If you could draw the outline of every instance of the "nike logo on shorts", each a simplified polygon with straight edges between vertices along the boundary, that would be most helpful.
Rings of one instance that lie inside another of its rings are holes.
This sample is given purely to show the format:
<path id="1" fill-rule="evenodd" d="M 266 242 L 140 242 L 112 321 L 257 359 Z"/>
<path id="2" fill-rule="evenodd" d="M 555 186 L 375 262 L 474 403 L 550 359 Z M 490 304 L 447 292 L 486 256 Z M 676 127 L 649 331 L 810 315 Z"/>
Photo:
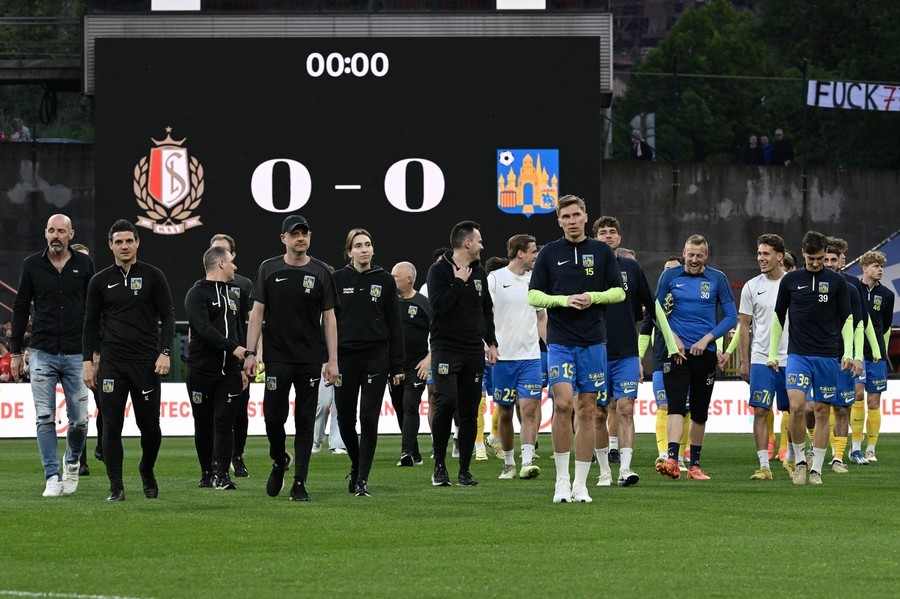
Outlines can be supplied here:
<path id="1" fill-rule="evenodd" d="M 149 389 L 151 390 L 142 390 L 142 395 L 148 395 L 154 391 L 154 388 Z"/>
<path id="2" fill-rule="evenodd" d="M 232 398 L 237 397 L 241 394 L 240 393 L 232 394 L 229 393 L 228 396 L 228 398 Z"/>

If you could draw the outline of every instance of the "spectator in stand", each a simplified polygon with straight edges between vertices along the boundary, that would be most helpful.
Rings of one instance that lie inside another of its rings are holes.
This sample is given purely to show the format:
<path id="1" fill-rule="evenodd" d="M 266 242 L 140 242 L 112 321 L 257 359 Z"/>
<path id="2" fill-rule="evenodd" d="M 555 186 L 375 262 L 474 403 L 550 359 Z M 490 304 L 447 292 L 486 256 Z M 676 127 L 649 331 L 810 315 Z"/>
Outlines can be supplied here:
<path id="1" fill-rule="evenodd" d="M 773 164 L 773 146 L 769 142 L 769 137 L 763 134 L 760 138 L 760 150 L 762 158 L 761 164 L 768 166 Z"/>
<path id="2" fill-rule="evenodd" d="M 8 141 L 8 138 L 5 132 L 1 126 L 0 128 L 0 142 Z"/>
<path id="3" fill-rule="evenodd" d="M 741 163 L 748 165 L 759 165 L 763 164 L 763 158 L 762 151 L 758 144 L 757 135 L 750 135 L 748 146 L 743 149 L 741 155 Z"/>
<path id="4" fill-rule="evenodd" d="M 6 319 L 3 323 L 2 327 L 3 337 L 8 340 L 11 336 L 12 324 L 10 319 Z"/>
<path id="5" fill-rule="evenodd" d="M 5 383 L 11 380 L 11 357 L 5 337 L 4 339 L 0 340 L 0 382 Z"/>
<path id="6" fill-rule="evenodd" d="M 643 160 L 653 160 L 653 151 L 651 147 L 643 138 L 640 130 L 634 129 L 632 132 L 632 138 L 630 150 L 630 156 L 632 159 Z"/>
<path id="7" fill-rule="evenodd" d="M 777 165 L 790 166 L 794 158 L 794 151 L 791 143 L 784 138 L 783 130 L 779 128 L 775 130 L 775 142 L 773 146 L 772 157 L 772 164 Z"/>
<path id="8" fill-rule="evenodd" d="M 19 118 L 14 118 L 12 121 L 12 131 L 9 135 L 9 141 L 18 142 L 28 142 L 32 141 L 31 134 L 29 128 L 25 126 L 23 120 Z"/>

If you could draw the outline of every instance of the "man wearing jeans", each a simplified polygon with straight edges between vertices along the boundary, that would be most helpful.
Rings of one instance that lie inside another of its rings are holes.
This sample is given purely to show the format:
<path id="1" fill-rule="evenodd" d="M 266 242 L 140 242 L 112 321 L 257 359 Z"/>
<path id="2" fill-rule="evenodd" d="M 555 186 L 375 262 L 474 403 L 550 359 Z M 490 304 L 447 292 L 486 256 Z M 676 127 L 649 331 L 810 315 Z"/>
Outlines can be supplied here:
<path id="1" fill-rule="evenodd" d="M 74 236 L 71 220 L 66 215 L 58 214 L 49 218 L 45 232 L 47 248 L 26 258 L 23 264 L 13 314 L 11 344 L 11 374 L 18 383 L 24 363 L 22 357 L 24 335 L 28 323 L 30 306 L 34 304 L 30 365 L 31 383 L 35 406 L 38 443 L 47 483 L 42 496 L 51 497 L 74 493 L 77 489 L 79 474 L 79 459 L 86 441 L 88 391 L 83 382 L 81 336 L 81 326 L 84 319 L 87 288 L 95 269 L 88 256 L 72 250 L 69 244 Z M 65 481 L 61 475 L 56 432 L 56 383 L 61 382 L 64 391 L 68 422 L 65 461 Z"/>

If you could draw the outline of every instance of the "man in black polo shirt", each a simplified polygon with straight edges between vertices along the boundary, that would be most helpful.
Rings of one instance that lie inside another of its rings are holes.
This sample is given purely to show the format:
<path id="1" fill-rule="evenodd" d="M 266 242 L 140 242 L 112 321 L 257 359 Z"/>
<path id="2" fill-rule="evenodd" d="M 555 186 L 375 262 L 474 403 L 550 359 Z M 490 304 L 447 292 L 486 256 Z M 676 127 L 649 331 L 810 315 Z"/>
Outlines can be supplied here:
<path id="1" fill-rule="evenodd" d="M 35 309 L 32 323 L 30 373 L 37 420 L 37 439 L 45 475 L 45 498 L 74 493 L 79 481 L 79 459 L 86 441 L 88 392 L 84 384 L 81 360 L 81 332 L 88 284 L 94 273 L 94 266 L 88 256 L 72 250 L 70 243 L 74 236 L 71 220 L 66 215 L 58 214 L 49 218 L 45 232 L 48 247 L 24 260 L 13 312 L 11 339 L 11 375 L 17 383 L 23 368 L 23 343 L 32 301 Z M 61 478 L 56 427 L 56 387 L 58 380 L 63 386 L 68 420 L 67 449 L 65 456 L 65 481 Z"/>
<path id="2" fill-rule="evenodd" d="M 281 239 L 286 249 L 285 254 L 265 260 L 260 266 L 253 285 L 252 297 L 254 304 L 250 314 L 247 337 L 247 348 L 256 347 L 265 323 L 263 346 L 266 363 L 266 385 L 264 397 L 264 418 L 273 466 L 266 487 L 267 494 L 275 498 L 283 489 L 285 472 L 293 462 L 293 456 L 285 450 L 285 425 L 289 412 L 289 395 L 292 385 L 296 392 L 294 418 L 296 430 L 294 447 L 297 459 L 290 497 L 291 501 L 309 501 L 309 495 L 305 487 L 313 441 L 313 431 L 320 379 L 324 376 L 328 384 L 333 384 L 338 374 L 337 355 L 337 328 L 334 310 L 338 300 L 333 278 L 326 264 L 308 255 L 312 232 L 307 220 L 299 215 L 290 215 L 283 221 Z M 244 369 L 248 376 L 255 376 L 257 363 L 254 351 L 247 350 Z M 327 354 L 327 362 L 323 365 L 323 359 Z"/>
<path id="3" fill-rule="evenodd" d="M 159 269 L 136 259 L 140 241 L 136 227 L 128 221 L 117 220 L 108 233 L 109 246 L 114 256 L 115 264 L 101 271 L 91 280 L 88 291 L 83 338 L 83 366 L 85 383 L 92 389 L 100 384 L 100 406 L 104 422 L 102 443 L 104 459 L 110 483 L 109 501 L 121 501 L 125 499 L 122 470 L 123 452 L 121 435 L 124 423 L 126 404 L 130 393 L 137 425 L 141 432 L 142 457 L 139 466 L 145 497 L 153 499 L 159 495 L 154 469 L 161 442 L 160 418 L 161 376 L 169 373 L 171 344 L 174 338 L 175 326 L 173 301 L 166 277 Z M 96 372 L 92 361 L 94 350 L 100 346 L 100 366 Z M 102 343 L 100 339 L 101 322 L 103 328 Z"/>
<path id="4" fill-rule="evenodd" d="M 492 366 L 497 358 L 497 342 L 494 329 L 492 301 L 487 286 L 487 276 L 479 261 L 483 245 L 478 223 L 464 220 L 453 227 L 450 238 L 452 248 L 430 267 L 426 281 L 433 314 L 430 336 L 435 394 L 433 410 L 432 432 L 435 466 L 432 478 L 432 486 L 451 486 L 445 462 L 447 446 L 454 414 L 458 410 L 458 440 L 460 456 L 458 483 L 463 486 L 474 486 L 478 484 L 469 471 L 476 433 L 477 410 L 481 397 L 481 384 L 485 359 Z"/>

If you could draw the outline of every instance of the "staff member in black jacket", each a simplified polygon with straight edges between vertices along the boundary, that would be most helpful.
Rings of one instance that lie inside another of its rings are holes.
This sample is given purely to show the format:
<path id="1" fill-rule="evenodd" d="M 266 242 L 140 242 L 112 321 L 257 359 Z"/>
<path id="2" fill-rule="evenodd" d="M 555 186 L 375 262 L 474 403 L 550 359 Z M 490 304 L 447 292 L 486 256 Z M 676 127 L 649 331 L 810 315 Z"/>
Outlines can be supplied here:
<path id="1" fill-rule="evenodd" d="M 225 248 L 215 246 L 208 249 L 202 258 L 207 278 L 198 282 L 187 292 L 184 303 L 190 327 L 189 357 L 186 383 L 195 423 L 195 444 L 202 471 L 201 487 L 213 486 L 219 490 L 233 490 L 237 488 L 228 475 L 234 444 L 233 426 L 242 391 L 248 387 L 248 377 L 241 371 L 246 348 L 239 343 L 244 334 L 238 302 L 230 293 L 236 269 L 231 253 Z"/>
<path id="2" fill-rule="evenodd" d="M 235 477 L 248 477 L 249 473 L 242 456 L 245 448 L 249 424 L 248 415 L 248 407 L 250 395 L 249 384 L 242 391 L 237 401 L 234 425 L 234 442 L 232 462 L 232 468 Z M 246 343 L 246 326 L 253 303 L 251 297 L 252 283 L 250 279 L 235 272 L 234 279 L 229 286 L 229 295 L 234 298 L 238 306 L 238 317 L 241 324 L 238 340 L 242 345 Z M 210 247 L 222 247 L 230 253 L 232 260 L 236 259 L 235 240 L 227 234 L 216 234 L 211 238 Z"/>
<path id="3" fill-rule="evenodd" d="M 451 486 L 445 462 L 447 446 L 454 413 L 458 410 L 459 417 L 458 438 L 460 457 L 458 484 L 465 486 L 478 485 L 469 470 L 476 433 L 477 410 L 481 396 L 481 383 L 485 360 L 492 366 L 497 360 L 497 342 L 494 329 L 493 306 L 487 284 L 487 276 L 479 261 L 483 247 L 480 226 L 475 221 L 463 221 L 452 227 L 450 239 L 452 249 L 430 267 L 426 280 L 433 313 L 431 328 L 432 369 L 435 387 L 432 432 L 435 466 L 432 478 L 432 486 Z"/>
<path id="4" fill-rule="evenodd" d="M 399 317 L 397 292 L 394 278 L 379 266 L 372 265 L 374 250 L 371 234 L 363 228 L 350 230 L 345 243 L 345 254 L 350 262 L 346 267 L 335 272 L 334 277 L 340 296 L 340 304 L 336 309 L 338 332 L 338 360 L 339 374 L 335 387 L 335 396 L 340 432 L 351 461 L 351 472 L 349 476 L 349 491 L 357 496 L 371 496 L 367 484 L 376 448 L 378 421 L 386 384 L 389 374 L 394 385 L 398 385 L 404 378 L 404 358 L 403 335 Z M 356 409 L 359 396 L 360 438 L 356 434 Z"/>
<path id="5" fill-rule="evenodd" d="M 121 436 L 128 396 L 131 395 L 136 422 L 141 432 L 142 458 L 139 467 L 145 496 L 152 499 L 158 497 L 158 485 L 153 471 L 161 443 L 160 416 L 160 375 L 168 374 L 170 367 L 170 352 L 175 329 L 173 301 L 166 277 L 158 268 L 137 260 L 137 252 L 140 242 L 137 230 L 130 222 L 120 219 L 113 224 L 108 233 L 109 246 L 115 258 L 115 264 L 97 273 L 89 283 L 83 337 L 83 367 L 85 384 L 92 389 L 100 385 L 100 406 L 104 422 L 102 444 L 105 464 L 110 482 L 109 502 L 125 500 L 122 469 L 123 453 Z M 96 372 L 92 361 L 93 352 L 100 345 L 100 366 Z M 98 342 L 101 320 L 103 327 L 102 343 Z"/>
<path id="6" fill-rule="evenodd" d="M 58 213 L 48 219 L 45 235 L 47 246 L 42 251 L 30 256 L 23 262 L 18 291 L 14 304 L 10 342 L 11 358 L 10 368 L 13 379 L 18 382 L 23 369 L 24 336 L 28 323 L 30 307 L 33 301 L 35 313 L 32 320 L 31 361 L 31 388 L 35 405 L 38 444 L 45 475 L 45 498 L 75 493 L 79 480 L 79 458 L 85 445 L 88 425 L 87 405 L 88 393 L 84 385 L 80 356 L 81 352 L 80 325 L 83 320 L 88 283 L 94 273 L 94 265 L 88 257 L 73 250 L 70 245 L 74 232 L 70 218 Z M 65 456 L 65 482 L 61 478 L 56 425 L 56 382 L 63 386 L 68 421 L 67 448 Z"/>

